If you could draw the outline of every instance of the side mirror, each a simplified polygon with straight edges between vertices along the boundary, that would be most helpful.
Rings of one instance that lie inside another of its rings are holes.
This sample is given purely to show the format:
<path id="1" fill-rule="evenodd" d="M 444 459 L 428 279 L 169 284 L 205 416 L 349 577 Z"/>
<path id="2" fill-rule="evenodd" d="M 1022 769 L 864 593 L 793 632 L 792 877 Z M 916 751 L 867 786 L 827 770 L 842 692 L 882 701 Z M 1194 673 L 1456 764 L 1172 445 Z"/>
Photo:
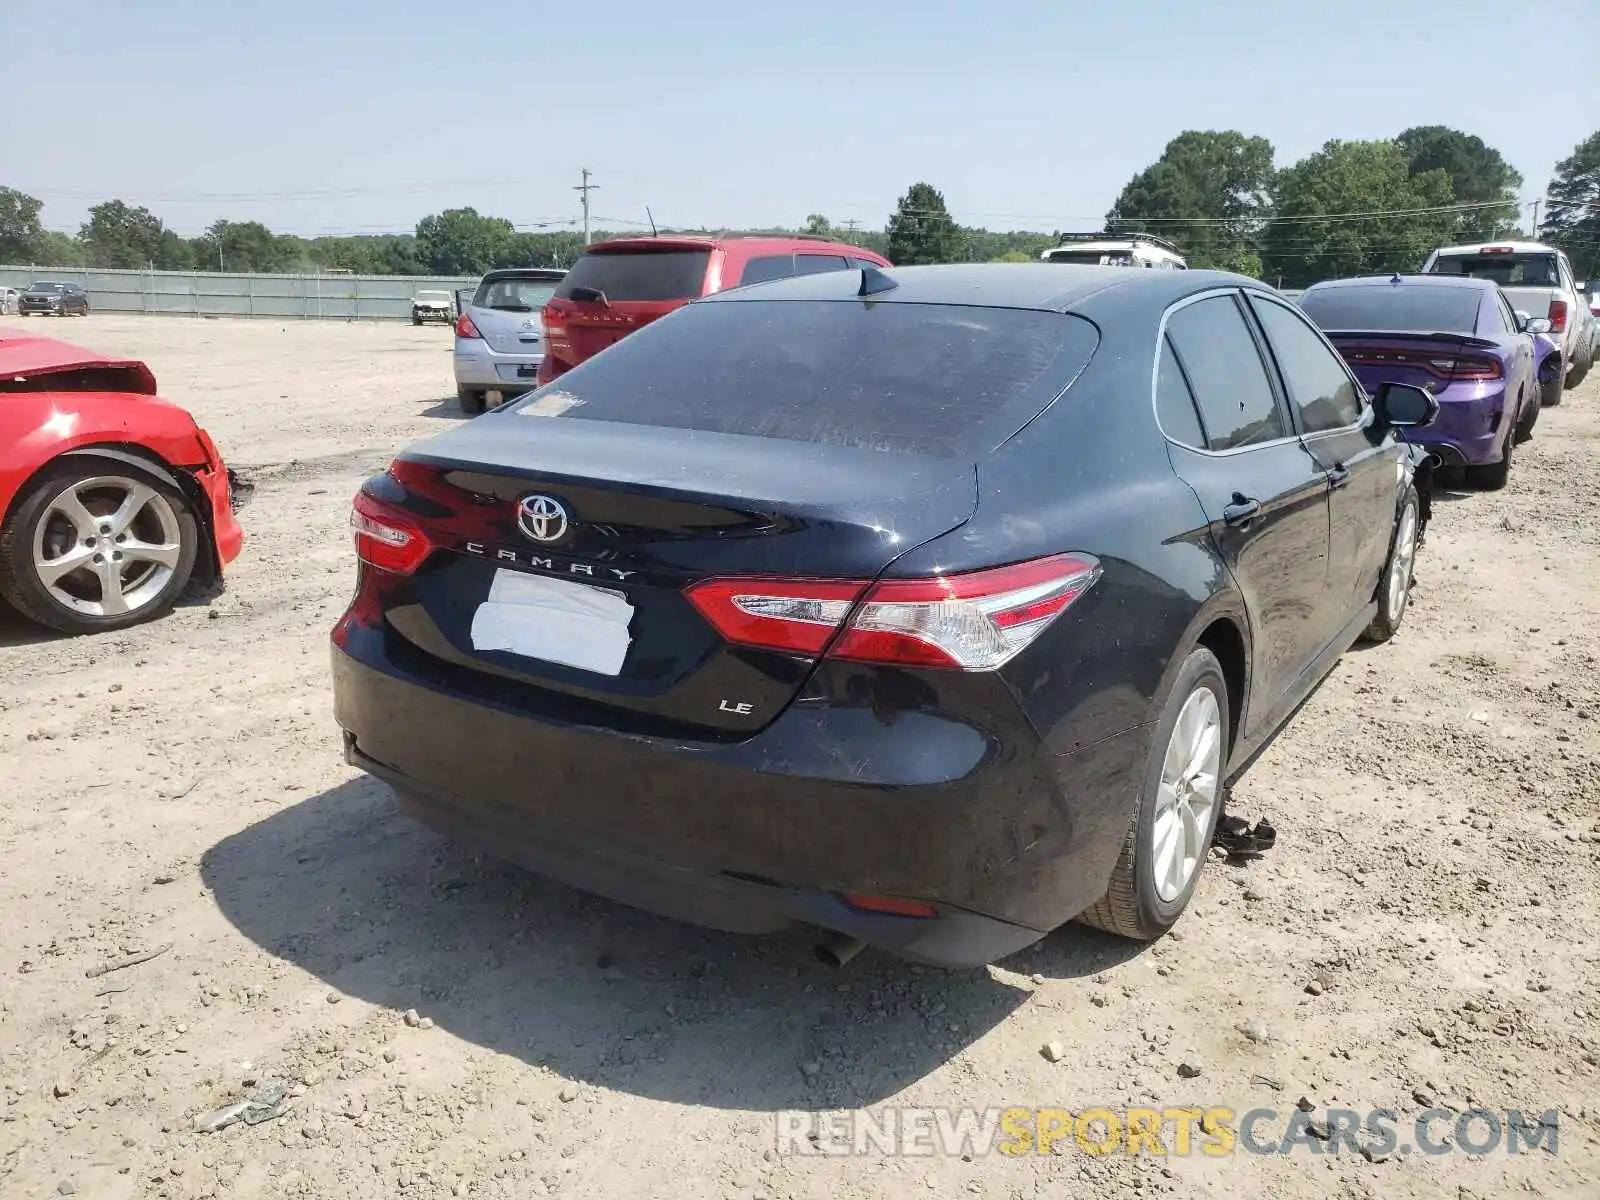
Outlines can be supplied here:
<path id="1" fill-rule="evenodd" d="M 1514 314 L 1517 332 L 1527 332 L 1531 318 L 1530 314 L 1521 310 L 1516 310 Z"/>
<path id="2" fill-rule="evenodd" d="M 1576 291 L 1580 293 L 1588 293 L 1588 281 L 1584 280 L 1580 280 L 1575 282 Z"/>
<path id="3" fill-rule="evenodd" d="M 1548 334 L 1552 328 L 1551 322 L 1546 318 L 1534 318 L 1526 322 L 1523 331 L 1532 334 Z"/>
<path id="4" fill-rule="evenodd" d="M 1439 411 L 1439 403 L 1435 396 L 1424 389 L 1415 385 L 1393 382 L 1380 383 L 1374 399 L 1374 408 L 1377 419 L 1384 427 L 1402 429 L 1426 426 L 1434 420 Z"/>

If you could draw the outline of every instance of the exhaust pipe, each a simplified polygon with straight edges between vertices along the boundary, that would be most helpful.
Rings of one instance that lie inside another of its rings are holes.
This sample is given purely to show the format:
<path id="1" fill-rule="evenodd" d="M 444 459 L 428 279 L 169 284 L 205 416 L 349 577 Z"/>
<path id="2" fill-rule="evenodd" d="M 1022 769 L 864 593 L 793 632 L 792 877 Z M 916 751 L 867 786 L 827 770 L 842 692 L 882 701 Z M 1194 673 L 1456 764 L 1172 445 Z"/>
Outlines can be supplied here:
<path id="1" fill-rule="evenodd" d="M 851 961 L 866 945 L 861 939 L 837 933 L 831 933 L 814 947 L 814 954 L 818 960 L 832 967 L 841 968 Z"/>

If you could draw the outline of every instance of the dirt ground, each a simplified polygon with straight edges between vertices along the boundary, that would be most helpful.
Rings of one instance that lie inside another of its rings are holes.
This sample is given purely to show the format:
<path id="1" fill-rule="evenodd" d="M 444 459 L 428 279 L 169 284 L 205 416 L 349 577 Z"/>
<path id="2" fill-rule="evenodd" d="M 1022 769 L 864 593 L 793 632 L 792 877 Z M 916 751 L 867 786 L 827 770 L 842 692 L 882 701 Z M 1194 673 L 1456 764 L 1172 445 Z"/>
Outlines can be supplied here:
<path id="1" fill-rule="evenodd" d="M 249 540 L 223 597 L 118 636 L 61 640 L 0 612 L 0 1196 L 23 1197 L 668 1197 L 1069 1196 L 1405 1197 L 1600 1196 L 1600 372 L 1542 418 L 1504 493 L 1446 494 L 1437 504 L 1404 631 L 1388 646 L 1353 650 L 1236 790 L 1235 811 L 1276 825 L 1278 846 L 1242 866 L 1212 861 L 1179 932 L 1145 949 L 1071 926 L 998 967 L 960 974 L 918 969 L 869 951 L 841 972 L 814 963 L 806 935 L 754 941 L 685 927 L 579 894 L 463 851 L 395 814 L 385 789 L 344 766 L 331 714 L 326 636 L 353 586 L 348 497 L 399 446 L 456 421 L 446 328 L 98 316 L 49 331 L 149 361 L 168 396 L 190 408 L 258 489 L 242 516 Z M 1067 1142 L 1042 1155 L 820 1157 L 776 1153 L 775 1112 L 886 1106 L 1274 1108 L 1255 1140 L 1274 1143 L 1302 1097 L 1311 1108 L 1398 1109 L 1402 1141 L 1422 1108 L 1559 1111 L 1558 1152 L 1422 1155 L 1332 1153 L 1094 1156 Z M 275 1120 L 197 1134 L 196 1117 L 278 1077 L 292 1084 L 290 1111 Z M 170 946 L 149 962 L 90 977 L 100 963 Z"/>

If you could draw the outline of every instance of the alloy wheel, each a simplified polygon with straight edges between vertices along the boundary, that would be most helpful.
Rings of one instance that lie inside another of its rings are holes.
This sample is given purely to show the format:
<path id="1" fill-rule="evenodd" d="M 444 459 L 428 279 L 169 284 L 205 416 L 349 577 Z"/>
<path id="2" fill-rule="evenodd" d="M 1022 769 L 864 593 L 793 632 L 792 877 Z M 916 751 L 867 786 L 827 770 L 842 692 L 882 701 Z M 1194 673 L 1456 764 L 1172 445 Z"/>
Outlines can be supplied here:
<path id="1" fill-rule="evenodd" d="M 1219 794 L 1223 736 L 1221 714 L 1216 694 L 1208 687 L 1199 687 L 1187 698 L 1174 725 L 1163 760 L 1149 847 L 1156 891 L 1162 901 L 1170 903 L 1183 894 L 1207 852 L 1208 839 Z"/>
<path id="2" fill-rule="evenodd" d="M 120 476 L 96 476 L 69 483 L 48 503 L 34 527 L 32 564 L 40 582 L 55 602 L 72 611 L 95 617 L 117 617 L 137 612 L 158 600 L 171 580 L 182 556 L 181 528 L 176 511 L 166 496 L 138 479 Z"/>

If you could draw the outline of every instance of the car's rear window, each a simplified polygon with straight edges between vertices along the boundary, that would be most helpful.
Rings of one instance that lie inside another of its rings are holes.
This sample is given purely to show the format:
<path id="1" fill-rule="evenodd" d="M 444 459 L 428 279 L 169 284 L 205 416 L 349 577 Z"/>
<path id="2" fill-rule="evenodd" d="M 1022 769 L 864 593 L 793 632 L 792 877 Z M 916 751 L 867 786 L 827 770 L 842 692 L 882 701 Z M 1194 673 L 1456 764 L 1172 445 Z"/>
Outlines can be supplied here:
<path id="1" fill-rule="evenodd" d="M 1529 286 L 1560 286 L 1556 256 L 1548 253 L 1505 253 L 1507 254 L 1441 255 L 1433 263 L 1429 274 L 1464 275 L 1491 280 L 1504 287 Z"/>
<path id="2" fill-rule="evenodd" d="M 902 303 L 751 301 L 694 303 L 628 337 L 512 406 L 515 412 L 831 444 L 873 450 L 975 458 L 990 450 L 1038 414 L 1086 366 L 1099 340 L 1094 325 L 1074 315 L 1029 310 Z"/>
<path id="3" fill-rule="evenodd" d="M 1342 286 L 1308 290 L 1298 298 L 1299 307 L 1324 330 L 1434 332 L 1473 333 L 1483 293 L 1473 286 L 1384 284 L 1368 286 Z"/>
<path id="4" fill-rule="evenodd" d="M 706 249 L 653 250 L 642 248 L 623 251 L 591 251 L 580 256 L 554 293 L 557 298 L 569 299 L 574 288 L 593 289 L 603 293 L 608 302 L 639 301 L 674 301 L 697 297 L 703 293 L 710 251 Z"/>
<path id="5" fill-rule="evenodd" d="M 473 307 L 514 312 L 532 312 L 542 308 L 555 292 L 559 280 L 547 278 L 500 277 L 481 282 L 472 301 Z M 423 293 L 427 295 L 441 295 L 441 293 Z"/>

